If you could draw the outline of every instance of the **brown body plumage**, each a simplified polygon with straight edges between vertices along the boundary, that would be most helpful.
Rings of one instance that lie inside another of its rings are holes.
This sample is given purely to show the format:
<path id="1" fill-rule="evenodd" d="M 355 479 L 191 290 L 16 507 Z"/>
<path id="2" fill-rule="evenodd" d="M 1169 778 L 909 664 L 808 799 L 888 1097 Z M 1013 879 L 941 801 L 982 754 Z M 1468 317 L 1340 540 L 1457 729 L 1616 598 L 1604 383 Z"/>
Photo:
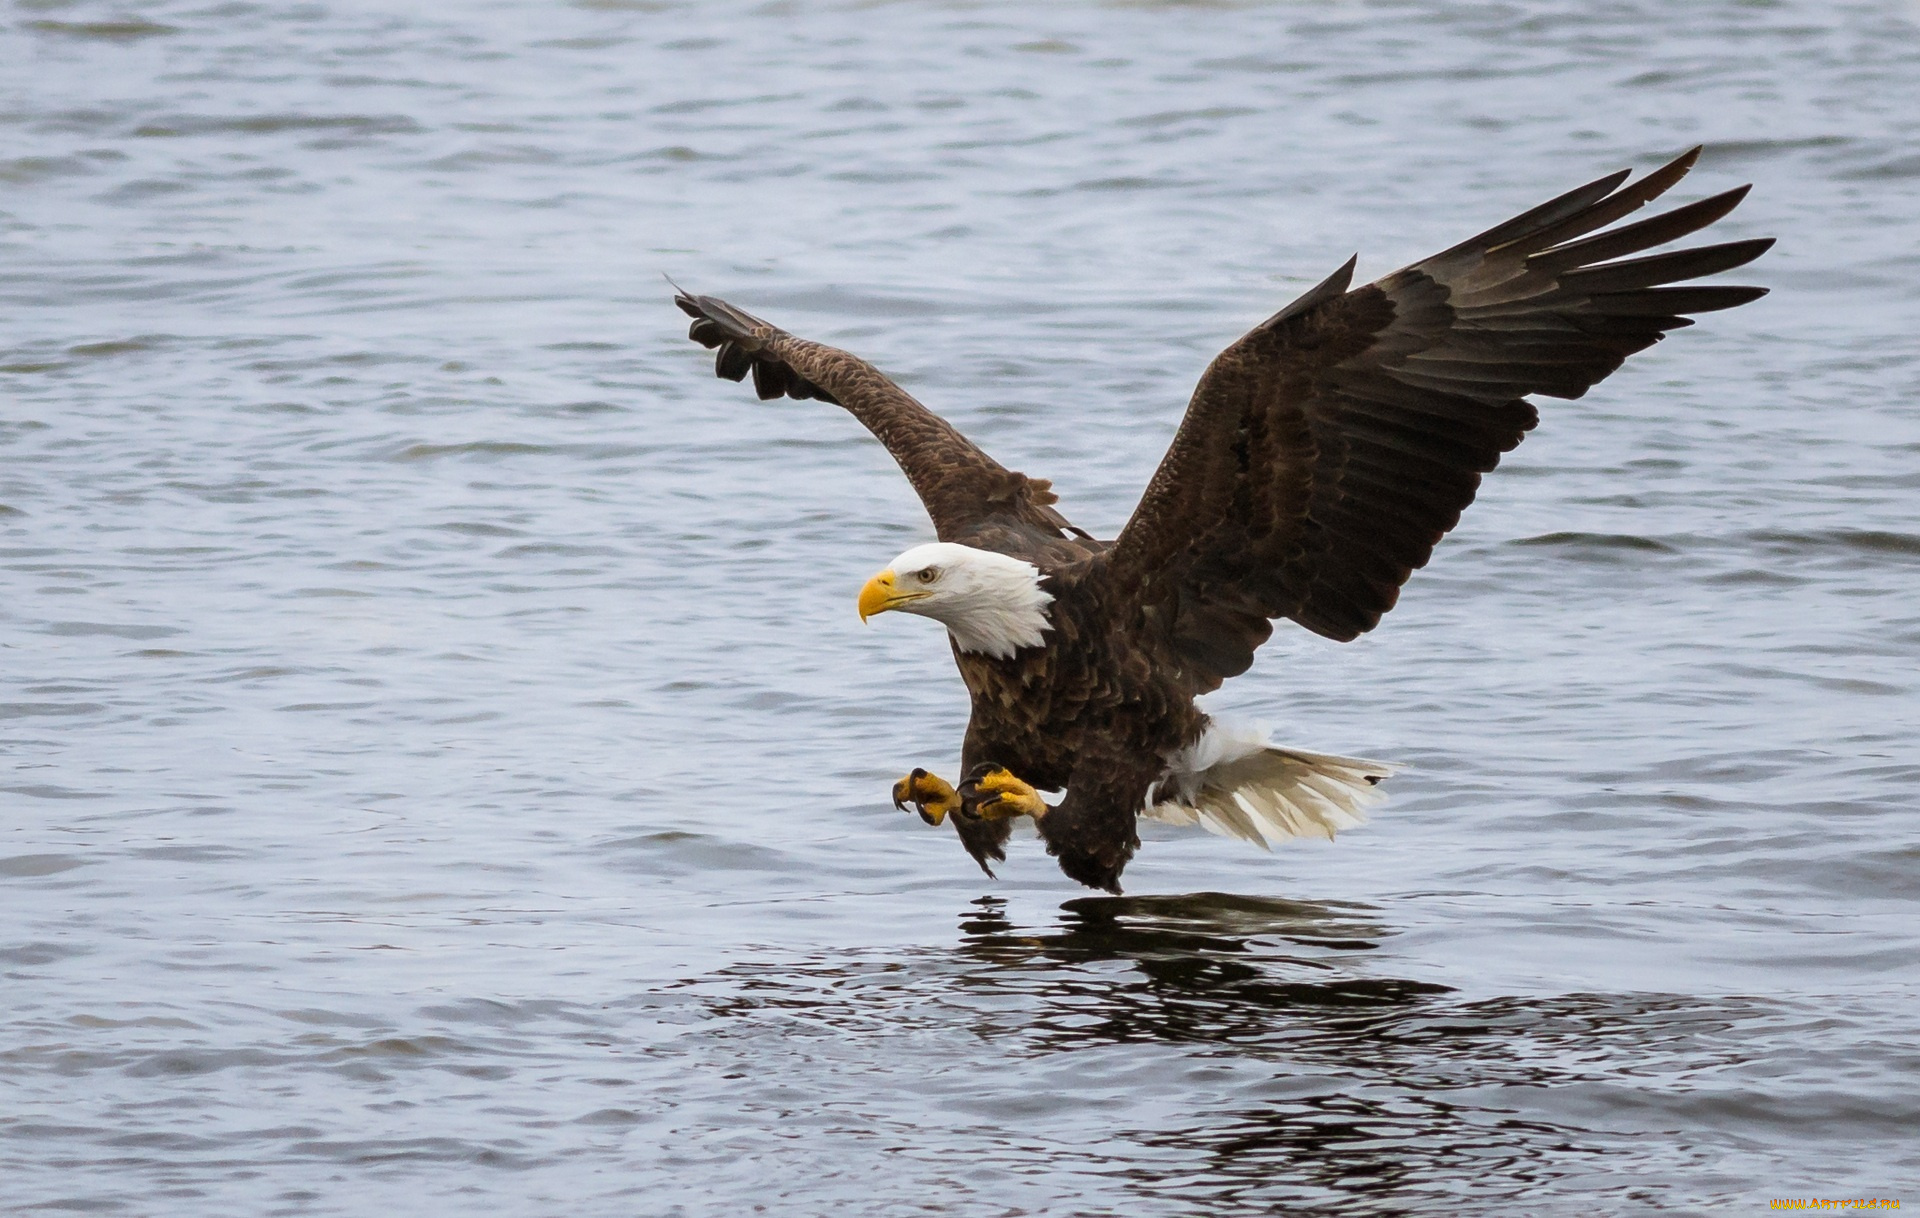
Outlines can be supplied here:
<path id="1" fill-rule="evenodd" d="M 1033 563 L 1052 597 L 1047 641 L 1004 658 L 954 649 L 973 702 L 962 771 L 993 762 L 1034 786 L 1067 792 L 1036 824 L 1069 877 L 1111 891 L 1138 843 L 1134 824 L 1174 750 L 1193 744 L 1209 721 L 1192 700 L 1246 670 L 1277 617 L 1342 642 L 1373 628 L 1475 495 L 1480 480 L 1539 420 L 1527 394 L 1575 398 L 1694 313 L 1734 307 L 1765 294 L 1744 286 L 1668 286 L 1747 264 L 1772 243 L 1755 239 L 1638 257 L 1716 221 L 1741 201 L 1745 186 L 1641 222 L 1604 230 L 1675 184 L 1697 159 L 1698 148 L 1630 186 L 1623 171 L 1566 194 L 1436 256 L 1350 291 L 1353 262 L 1233 344 L 1206 369 L 1171 447 L 1118 540 L 1097 542 L 1058 513 L 1049 483 L 1006 469 L 858 357 L 791 336 L 714 298 L 678 295 L 695 340 L 718 349 L 717 373 L 737 381 L 751 374 L 760 397 L 818 398 L 845 406 L 887 446 L 925 504 L 941 539 Z M 959 813 L 954 818 L 966 848 L 983 867 L 1002 857 L 1009 821 Z"/>

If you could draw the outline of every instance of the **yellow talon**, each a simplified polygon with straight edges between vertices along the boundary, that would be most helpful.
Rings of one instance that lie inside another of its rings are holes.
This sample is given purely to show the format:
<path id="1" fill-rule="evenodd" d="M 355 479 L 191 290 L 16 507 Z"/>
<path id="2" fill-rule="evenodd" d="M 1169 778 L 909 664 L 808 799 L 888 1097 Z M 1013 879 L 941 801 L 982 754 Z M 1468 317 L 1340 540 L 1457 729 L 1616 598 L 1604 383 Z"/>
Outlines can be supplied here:
<path id="1" fill-rule="evenodd" d="M 915 768 L 911 773 L 894 784 L 892 794 L 895 808 L 904 810 L 910 800 L 914 804 L 919 815 L 927 825 L 939 826 L 948 814 L 961 806 L 961 797 L 948 783 L 922 768 Z"/>
<path id="2" fill-rule="evenodd" d="M 967 810 L 985 819 L 998 820 L 1024 815 L 1039 819 L 1050 809 L 1036 789 L 1016 777 L 1004 767 L 990 763 L 983 763 L 972 770 L 960 786 L 959 793 Z"/>

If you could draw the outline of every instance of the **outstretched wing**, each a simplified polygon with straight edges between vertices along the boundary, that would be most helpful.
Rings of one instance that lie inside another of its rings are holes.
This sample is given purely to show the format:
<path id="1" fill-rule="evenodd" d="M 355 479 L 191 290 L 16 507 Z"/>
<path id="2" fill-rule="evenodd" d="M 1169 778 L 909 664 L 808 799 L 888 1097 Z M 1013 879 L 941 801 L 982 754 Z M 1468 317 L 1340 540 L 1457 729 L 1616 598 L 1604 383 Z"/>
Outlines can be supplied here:
<path id="1" fill-rule="evenodd" d="M 1349 292 L 1353 262 L 1227 349 L 1204 373 L 1173 443 L 1109 557 L 1116 587 L 1137 589 L 1140 611 L 1172 641 L 1195 688 L 1209 689 L 1245 669 L 1270 630 L 1267 618 L 1285 617 L 1340 642 L 1372 629 L 1474 497 L 1480 480 L 1538 421 L 1528 394 L 1577 399 L 1631 355 L 1692 321 L 1685 315 L 1739 306 L 1766 293 L 1756 286 L 1668 286 L 1744 265 L 1769 248 L 1768 238 L 1634 257 L 1720 220 L 1745 197 L 1745 186 L 1639 222 L 1601 231 L 1672 187 L 1698 159 L 1698 147 L 1633 185 L 1623 170 L 1553 200 L 1433 257 Z"/>
<path id="2" fill-rule="evenodd" d="M 716 351 L 716 375 L 739 382 L 751 373 L 757 395 L 764 400 L 785 396 L 818 399 L 844 406 L 887 447 L 923 502 L 941 540 L 971 543 L 994 549 L 1031 551 L 1076 530 L 1051 505 L 1057 501 L 1048 483 L 1005 468 L 863 360 L 838 349 L 799 339 L 718 299 L 679 292 L 674 303 L 694 319 L 689 334 L 693 340 Z"/>

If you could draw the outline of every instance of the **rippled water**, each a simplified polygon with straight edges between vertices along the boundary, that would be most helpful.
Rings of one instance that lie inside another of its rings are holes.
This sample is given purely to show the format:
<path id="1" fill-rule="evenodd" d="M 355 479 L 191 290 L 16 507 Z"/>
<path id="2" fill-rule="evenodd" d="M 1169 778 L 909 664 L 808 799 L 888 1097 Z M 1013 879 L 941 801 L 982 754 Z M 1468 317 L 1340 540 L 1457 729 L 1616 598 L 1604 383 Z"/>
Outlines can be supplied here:
<path id="1" fill-rule="evenodd" d="M 1917 967 L 1920 492 L 1920 10 L 1907 3 L 889 5 L 105 4 L 15 4 L 0 35 L 5 328 L 0 345 L 0 674 L 0 1207 L 139 1214 L 782 1213 L 1751 1212 L 1773 1197 L 1920 1193 Z M 1026 839 L 997 883 L 885 796 L 907 766 L 951 770 L 966 707 L 935 626 L 852 614 L 860 579 L 930 529 L 883 451 L 821 403 L 762 404 L 709 376 L 660 273 L 871 357 L 1011 463 L 1055 479 L 1074 520 L 1107 535 L 1122 523 L 1210 354 L 1356 250 L 1373 276 L 1616 166 L 1647 167 L 1697 141 L 1709 149 L 1683 197 L 1758 182 L 1724 234 L 1783 238 L 1750 274 L 1775 294 L 1673 337 L 1580 403 L 1555 403 L 1378 633 L 1343 648 L 1286 628 L 1215 705 L 1272 719 L 1297 744 L 1413 762 L 1367 830 L 1269 855 L 1211 838 L 1153 833 L 1118 900 L 1079 891 Z"/>

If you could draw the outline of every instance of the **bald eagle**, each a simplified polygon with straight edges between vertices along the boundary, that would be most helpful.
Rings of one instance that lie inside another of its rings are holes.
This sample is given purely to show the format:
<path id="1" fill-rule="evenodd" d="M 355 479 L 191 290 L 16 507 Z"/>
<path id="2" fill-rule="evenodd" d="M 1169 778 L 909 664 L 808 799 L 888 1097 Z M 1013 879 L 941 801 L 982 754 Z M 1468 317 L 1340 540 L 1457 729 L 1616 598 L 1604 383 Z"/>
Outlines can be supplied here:
<path id="1" fill-rule="evenodd" d="M 1615 223 L 1671 188 L 1696 163 L 1698 147 L 1634 183 L 1624 169 L 1555 198 L 1456 246 L 1359 288 L 1350 288 L 1355 259 L 1225 349 L 1203 373 L 1172 444 L 1119 537 L 1100 541 L 1067 521 L 1048 482 L 1005 467 L 859 357 L 793 336 L 717 298 L 677 293 L 694 341 L 716 350 L 719 377 L 752 381 L 759 398 L 815 399 L 845 407 L 888 448 L 929 512 L 938 540 L 902 552 L 858 593 L 861 618 L 898 609 L 942 622 L 972 702 L 957 787 L 921 768 L 894 784 L 895 806 L 911 802 L 929 825 L 951 819 L 968 853 L 991 876 L 1015 817 L 1028 816 L 1068 877 L 1116 893 L 1143 815 L 1264 843 L 1356 824 L 1392 765 L 1276 747 L 1262 733 L 1214 721 L 1194 700 L 1247 669 L 1279 617 L 1338 642 L 1372 630 L 1474 497 L 1481 478 L 1539 421 L 1528 394 L 1574 399 L 1694 314 L 1738 306 L 1766 294 L 1762 287 L 1681 284 L 1750 263 L 1773 244 L 1762 238 L 1645 254 L 1724 218 L 1748 192 L 1745 186 L 1627 225 Z"/>

